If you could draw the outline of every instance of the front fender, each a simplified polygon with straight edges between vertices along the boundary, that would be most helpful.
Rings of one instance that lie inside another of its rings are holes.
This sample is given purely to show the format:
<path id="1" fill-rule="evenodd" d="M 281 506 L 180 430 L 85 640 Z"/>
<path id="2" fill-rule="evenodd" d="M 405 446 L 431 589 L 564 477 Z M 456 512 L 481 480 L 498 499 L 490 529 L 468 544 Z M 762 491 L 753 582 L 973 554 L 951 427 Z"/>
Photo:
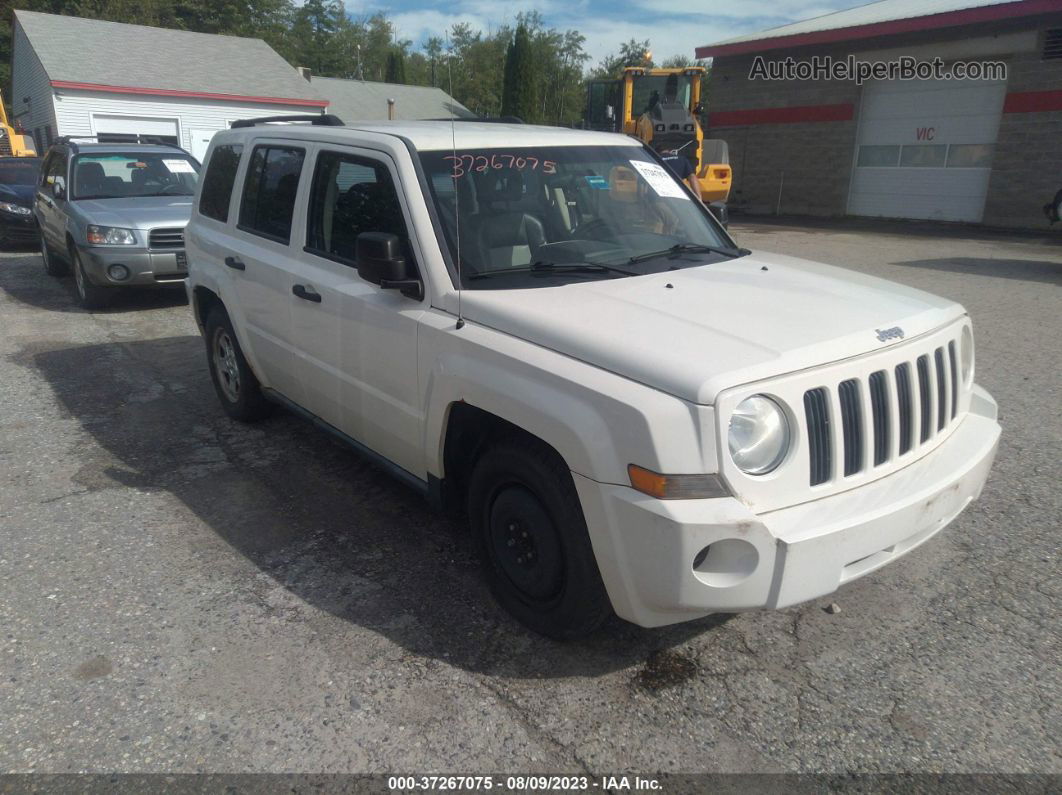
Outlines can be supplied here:
<path id="1" fill-rule="evenodd" d="M 702 450 L 715 451 L 714 423 L 704 419 L 705 409 L 559 353 L 470 322 L 458 331 L 451 316 L 433 311 L 426 316 L 420 338 L 420 358 L 426 404 L 425 441 L 425 471 L 438 477 L 445 477 L 443 451 L 450 408 L 462 401 L 510 422 L 552 446 L 561 455 L 570 470 L 598 482 L 628 485 L 627 465 L 633 462 L 660 472 L 691 473 L 708 471 Z"/>

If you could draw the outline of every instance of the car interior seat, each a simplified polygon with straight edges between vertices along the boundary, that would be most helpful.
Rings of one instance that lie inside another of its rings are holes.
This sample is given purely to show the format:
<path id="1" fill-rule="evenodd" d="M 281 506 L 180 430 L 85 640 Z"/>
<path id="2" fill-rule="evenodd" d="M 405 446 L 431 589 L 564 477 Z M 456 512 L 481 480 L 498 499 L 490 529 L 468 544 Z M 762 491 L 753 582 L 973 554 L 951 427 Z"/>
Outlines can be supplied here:
<path id="1" fill-rule="evenodd" d="M 76 173 L 76 191 L 78 196 L 89 196 L 103 193 L 106 182 L 106 176 L 102 164 L 92 161 L 79 163 Z"/>
<path id="2" fill-rule="evenodd" d="M 476 250 L 479 270 L 497 269 L 527 266 L 536 260 L 539 248 L 547 242 L 542 221 L 518 205 L 524 200 L 524 181 L 519 171 L 511 170 L 507 172 L 491 171 L 475 175 L 479 212 L 470 217 L 471 237 Z"/>

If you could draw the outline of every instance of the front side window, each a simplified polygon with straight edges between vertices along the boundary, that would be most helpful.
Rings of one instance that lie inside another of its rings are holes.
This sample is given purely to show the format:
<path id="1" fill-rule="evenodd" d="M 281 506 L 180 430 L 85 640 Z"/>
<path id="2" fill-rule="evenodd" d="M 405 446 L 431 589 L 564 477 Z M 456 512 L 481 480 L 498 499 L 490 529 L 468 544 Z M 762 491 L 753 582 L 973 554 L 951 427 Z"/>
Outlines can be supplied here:
<path id="1" fill-rule="evenodd" d="M 308 214 L 307 246 L 311 251 L 354 264 L 356 238 L 363 232 L 379 232 L 395 234 L 408 244 L 406 227 L 396 190 L 387 167 L 378 161 L 335 152 L 325 151 L 318 156 Z"/>
<path id="2" fill-rule="evenodd" d="M 631 276 L 705 264 L 742 253 L 680 182 L 642 146 L 566 146 L 422 152 L 421 158 L 453 261 L 460 261 L 461 283 L 467 289 L 499 289 L 550 286 L 577 280 Z"/>
<path id="3" fill-rule="evenodd" d="M 222 222 L 227 221 L 231 197 L 243 147 L 238 145 L 223 145 L 215 147 L 206 169 L 199 201 L 199 213 Z"/>
<path id="4" fill-rule="evenodd" d="M 79 200 L 158 196 L 191 196 L 195 190 L 199 167 L 192 158 L 180 151 L 167 152 L 103 152 L 78 154 L 74 159 L 72 199 Z"/>
<path id="5" fill-rule="evenodd" d="M 66 156 L 60 151 L 54 151 L 46 157 L 45 166 L 43 170 L 42 183 L 47 186 L 53 186 L 57 178 L 65 182 L 66 176 Z"/>
<path id="6" fill-rule="evenodd" d="M 253 150 L 247 173 L 239 216 L 239 226 L 245 230 L 286 244 L 289 242 L 295 202 L 305 152 L 301 149 L 292 147 L 259 145 Z"/>

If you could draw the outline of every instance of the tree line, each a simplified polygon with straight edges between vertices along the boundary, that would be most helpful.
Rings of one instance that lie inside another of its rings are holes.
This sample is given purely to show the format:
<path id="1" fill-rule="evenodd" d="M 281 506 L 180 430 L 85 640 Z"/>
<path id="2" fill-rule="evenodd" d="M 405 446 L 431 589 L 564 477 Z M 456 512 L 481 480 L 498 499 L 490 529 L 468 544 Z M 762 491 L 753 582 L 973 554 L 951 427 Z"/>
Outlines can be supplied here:
<path id="1" fill-rule="evenodd" d="M 0 80 L 6 100 L 10 100 L 12 8 L 201 32 L 261 38 L 293 65 L 309 67 L 315 75 L 440 87 L 475 113 L 484 116 L 516 115 L 528 122 L 569 125 L 582 119 L 586 77 L 614 76 L 626 65 L 653 65 L 647 41 L 631 40 L 591 68 L 584 38 L 577 30 L 558 30 L 547 25 L 537 10 L 516 14 L 514 23 L 486 32 L 458 22 L 443 36 L 433 36 L 418 45 L 401 37 L 386 13 L 352 17 L 341 0 L 133 0 L 0 0 Z M 662 65 L 688 65 L 691 60 L 678 55 Z"/>

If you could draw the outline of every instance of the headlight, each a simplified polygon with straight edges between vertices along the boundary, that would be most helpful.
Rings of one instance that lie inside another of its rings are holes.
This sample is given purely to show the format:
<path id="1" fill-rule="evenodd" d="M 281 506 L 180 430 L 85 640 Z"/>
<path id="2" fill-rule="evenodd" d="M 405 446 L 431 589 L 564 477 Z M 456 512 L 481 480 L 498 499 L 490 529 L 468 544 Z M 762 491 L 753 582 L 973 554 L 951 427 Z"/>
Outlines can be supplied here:
<path id="1" fill-rule="evenodd" d="M 30 208 L 5 202 L 0 202 L 0 211 L 6 212 L 12 214 L 22 216 L 28 216 L 32 214 L 32 210 Z"/>
<path id="2" fill-rule="evenodd" d="M 960 346 L 961 374 L 963 384 L 968 387 L 972 381 L 974 366 L 974 341 L 971 327 L 968 325 L 963 327 Z"/>
<path id="3" fill-rule="evenodd" d="M 87 238 L 89 243 L 95 245 L 136 245 L 136 237 L 131 229 L 92 225 L 87 226 Z"/>
<path id="4" fill-rule="evenodd" d="M 745 473 L 755 475 L 765 474 L 774 470 L 784 459 L 789 449 L 791 436 L 789 424 L 784 411 L 774 400 L 763 395 L 754 395 L 739 403 L 731 416 L 728 435 L 729 449 L 735 464 Z"/>

